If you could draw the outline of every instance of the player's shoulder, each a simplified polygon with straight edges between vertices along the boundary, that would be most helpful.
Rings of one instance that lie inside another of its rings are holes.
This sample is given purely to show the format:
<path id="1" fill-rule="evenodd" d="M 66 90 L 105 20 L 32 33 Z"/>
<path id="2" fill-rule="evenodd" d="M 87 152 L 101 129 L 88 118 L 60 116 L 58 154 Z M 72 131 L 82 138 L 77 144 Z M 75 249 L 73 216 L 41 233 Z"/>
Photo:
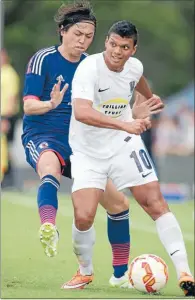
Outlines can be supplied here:
<path id="1" fill-rule="evenodd" d="M 98 60 L 100 56 L 99 52 L 98 54 L 94 54 L 86 56 L 85 59 L 83 59 L 79 65 L 78 69 L 83 70 L 83 71 L 86 70 L 86 72 L 90 70 L 91 71 L 95 72 L 97 70 Z"/>
<path id="2" fill-rule="evenodd" d="M 84 60 L 85 65 L 86 64 L 90 64 L 94 62 L 95 64 L 97 62 L 99 58 L 102 54 L 100 53 L 98 53 L 90 55 L 86 53 L 82 54 L 85 55 Z"/>
<path id="3" fill-rule="evenodd" d="M 134 57 L 130 57 L 128 60 L 128 65 L 131 67 L 135 68 L 139 71 L 143 71 L 143 66 L 142 62 L 138 59 Z"/>
<path id="4" fill-rule="evenodd" d="M 32 55 L 31 60 L 39 59 L 43 59 L 53 54 L 57 53 L 57 51 L 56 46 L 50 46 L 52 47 L 43 48 L 35 52 L 33 56 Z"/>
<path id="5" fill-rule="evenodd" d="M 43 48 L 37 51 L 30 59 L 28 64 L 27 73 L 31 73 L 39 74 L 40 76 L 41 70 L 43 66 L 47 61 L 49 59 L 53 56 L 51 55 L 55 55 L 57 52 L 56 46 L 50 46 L 52 47 Z"/>

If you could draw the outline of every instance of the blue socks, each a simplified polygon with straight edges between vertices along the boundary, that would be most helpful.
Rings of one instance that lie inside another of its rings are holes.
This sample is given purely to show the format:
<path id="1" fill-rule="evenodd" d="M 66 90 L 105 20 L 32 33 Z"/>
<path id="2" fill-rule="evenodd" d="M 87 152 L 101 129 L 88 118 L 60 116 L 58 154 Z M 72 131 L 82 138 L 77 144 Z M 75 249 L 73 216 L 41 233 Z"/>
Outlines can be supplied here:
<path id="1" fill-rule="evenodd" d="M 130 241 L 129 220 L 129 210 L 127 210 L 120 213 L 112 215 L 108 213 L 107 214 L 107 224 L 108 236 L 112 249 L 112 254 L 113 256 L 112 263 L 114 271 L 114 275 L 117 279 L 118 278 L 122 277 L 128 269 L 128 265 L 130 250 Z"/>
<path id="2" fill-rule="evenodd" d="M 41 182 L 38 191 L 37 199 L 39 210 L 40 219 L 42 224 L 46 222 L 47 222 L 51 223 L 55 225 L 58 206 L 57 190 L 59 189 L 60 185 L 58 181 L 54 176 L 50 175 L 45 175 L 41 180 Z"/>

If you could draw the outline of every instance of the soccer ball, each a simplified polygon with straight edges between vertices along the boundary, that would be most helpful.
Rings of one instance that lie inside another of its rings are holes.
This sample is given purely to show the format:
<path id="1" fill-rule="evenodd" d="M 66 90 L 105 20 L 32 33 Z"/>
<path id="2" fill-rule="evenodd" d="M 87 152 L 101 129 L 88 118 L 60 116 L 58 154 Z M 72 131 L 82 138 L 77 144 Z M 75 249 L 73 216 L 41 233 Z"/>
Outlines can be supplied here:
<path id="1" fill-rule="evenodd" d="M 129 269 L 129 280 L 133 287 L 139 291 L 142 292 L 151 293 L 155 293 L 160 291 L 166 284 L 168 280 L 168 268 L 165 262 L 159 257 L 155 255 L 151 254 L 143 254 L 143 255 L 136 257 L 131 263 Z"/>

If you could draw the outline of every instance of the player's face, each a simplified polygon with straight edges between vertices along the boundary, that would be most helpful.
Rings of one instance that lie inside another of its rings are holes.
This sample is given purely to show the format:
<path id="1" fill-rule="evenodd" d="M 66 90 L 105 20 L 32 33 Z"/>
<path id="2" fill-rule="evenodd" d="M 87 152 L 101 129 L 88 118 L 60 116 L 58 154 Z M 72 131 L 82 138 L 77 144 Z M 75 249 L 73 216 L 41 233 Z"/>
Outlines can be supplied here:
<path id="1" fill-rule="evenodd" d="M 121 37 L 118 35 L 113 33 L 108 37 L 110 38 L 107 37 L 105 44 L 105 49 L 106 49 L 104 53 L 106 63 L 111 70 L 118 72 L 122 71 L 123 67 L 126 62 L 131 56 L 135 54 L 136 50 L 136 46 L 134 46 L 134 42 L 132 38 L 125 38 Z"/>
<path id="2" fill-rule="evenodd" d="M 91 23 L 89 23 L 81 22 L 76 24 L 69 28 L 70 29 L 66 32 L 62 31 L 63 40 L 63 44 L 68 51 L 72 54 L 72 56 L 78 57 L 89 48 L 93 40 L 95 32 L 95 26 Z"/>

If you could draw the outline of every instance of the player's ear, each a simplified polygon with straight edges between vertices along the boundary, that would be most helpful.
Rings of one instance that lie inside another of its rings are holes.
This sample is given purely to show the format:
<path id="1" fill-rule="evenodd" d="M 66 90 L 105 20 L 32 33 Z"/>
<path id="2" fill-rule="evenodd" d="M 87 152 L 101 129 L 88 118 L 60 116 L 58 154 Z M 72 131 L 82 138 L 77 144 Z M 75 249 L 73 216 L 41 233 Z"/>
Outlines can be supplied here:
<path id="1" fill-rule="evenodd" d="M 105 47 L 107 47 L 108 42 L 109 38 L 107 35 L 105 42 Z"/>
<path id="2" fill-rule="evenodd" d="M 137 45 L 135 45 L 133 50 L 132 55 L 134 55 L 136 53 L 137 49 Z"/>

